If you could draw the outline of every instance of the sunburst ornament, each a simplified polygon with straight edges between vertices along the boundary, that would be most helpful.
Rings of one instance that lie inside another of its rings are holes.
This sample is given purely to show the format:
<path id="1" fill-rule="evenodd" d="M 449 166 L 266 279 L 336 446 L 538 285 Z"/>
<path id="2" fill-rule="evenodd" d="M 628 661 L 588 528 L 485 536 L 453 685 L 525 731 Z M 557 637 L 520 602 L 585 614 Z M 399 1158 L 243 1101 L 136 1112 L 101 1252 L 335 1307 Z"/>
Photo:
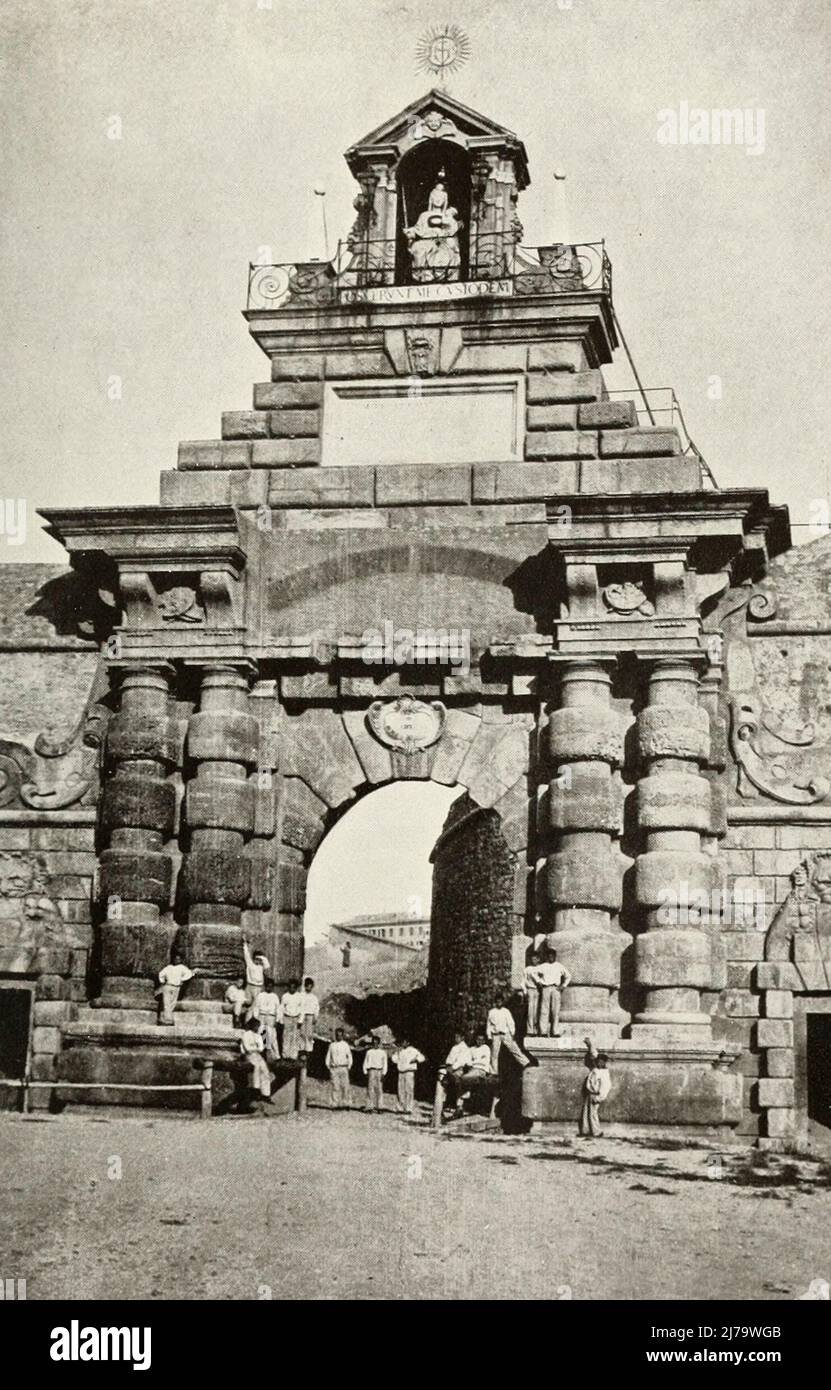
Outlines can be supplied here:
<path id="1" fill-rule="evenodd" d="M 432 73 L 442 79 L 455 72 L 467 61 L 470 51 L 470 42 L 466 33 L 458 26 L 454 24 L 428 30 L 419 40 L 416 49 L 417 66 L 420 71 Z"/>

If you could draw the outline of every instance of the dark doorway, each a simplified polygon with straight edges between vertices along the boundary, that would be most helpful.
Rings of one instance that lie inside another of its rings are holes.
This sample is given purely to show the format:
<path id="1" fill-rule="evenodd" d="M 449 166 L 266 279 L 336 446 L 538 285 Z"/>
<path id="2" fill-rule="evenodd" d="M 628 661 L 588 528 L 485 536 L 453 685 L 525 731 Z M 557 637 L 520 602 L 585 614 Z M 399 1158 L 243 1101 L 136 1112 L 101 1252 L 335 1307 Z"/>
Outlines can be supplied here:
<path id="1" fill-rule="evenodd" d="M 4 1078 L 19 1080 L 24 1076 L 29 1042 L 32 992 L 25 988 L 0 988 L 0 1109 L 18 1109 L 21 1102 L 21 1092 L 19 1087 L 13 1087 L 2 1084 Z"/>
<path id="2" fill-rule="evenodd" d="M 412 283 L 408 245 L 403 228 L 414 225 L 419 215 L 426 210 L 430 194 L 440 177 L 446 188 L 450 205 L 456 209 L 461 225 L 458 239 L 461 264 L 458 279 L 465 280 L 468 274 L 470 213 L 471 197 L 468 154 L 456 144 L 442 140 L 428 140 L 404 156 L 398 168 L 398 202 L 396 264 L 396 283 Z"/>
<path id="3" fill-rule="evenodd" d="M 808 1013 L 806 1017 L 807 1031 L 807 1066 L 808 1118 L 831 1129 L 831 1014 Z"/>

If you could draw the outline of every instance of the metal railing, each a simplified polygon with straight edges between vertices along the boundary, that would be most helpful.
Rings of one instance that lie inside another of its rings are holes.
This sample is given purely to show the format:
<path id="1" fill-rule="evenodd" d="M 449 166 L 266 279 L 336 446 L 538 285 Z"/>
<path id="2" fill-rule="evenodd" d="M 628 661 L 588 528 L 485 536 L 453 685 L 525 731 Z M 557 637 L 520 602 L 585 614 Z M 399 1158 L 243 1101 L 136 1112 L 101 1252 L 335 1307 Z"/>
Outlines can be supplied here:
<path id="1" fill-rule="evenodd" d="M 494 292 L 522 295 L 600 293 L 612 298 L 612 266 L 603 242 L 568 244 L 558 243 L 537 248 L 514 244 L 502 233 L 492 233 L 473 238 L 466 263 L 459 266 L 432 266 L 413 271 L 409 265 L 402 268 L 398 243 L 393 239 L 340 241 L 335 260 L 249 266 L 247 305 L 249 310 L 274 310 L 298 307 L 324 307 L 338 303 L 341 290 L 348 290 L 352 300 L 356 291 L 396 285 L 468 283 L 494 284 Z"/>
<path id="2" fill-rule="evenodd" d="M 639 425 L 658 425 L 677 430 L 681 441 L 682 453 L 697 459 L 709 484 L 714 488 L 718 486 L 711 469 L 689 434 L 681 406 L 673 387 L 645 388 L 639 386 L 635 389 L 621 389 L 609 391 L 610 399 L 628 399 L 633 400 Z"/>

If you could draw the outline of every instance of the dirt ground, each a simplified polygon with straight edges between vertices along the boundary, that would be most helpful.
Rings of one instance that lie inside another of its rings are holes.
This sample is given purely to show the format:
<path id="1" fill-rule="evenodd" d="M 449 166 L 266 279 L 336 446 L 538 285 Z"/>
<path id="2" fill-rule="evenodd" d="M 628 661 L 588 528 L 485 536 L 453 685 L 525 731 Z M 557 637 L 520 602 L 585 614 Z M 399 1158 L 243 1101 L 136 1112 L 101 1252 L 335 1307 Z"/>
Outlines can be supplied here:
<path id="1" fill-rule="evenodd" d="M 26 1278 L 28 1299 L 518 1299 L 795 1299 L 816 1280 L 831 1280 L 831 1163 L 672 1140 L 587 1139 L 539 1134 L 519 1138 L 447 1127 L 439 1136 L 429 1131 L 427 1110 L 413 1118 L 330 1112 L 315 1103 L 305 1115 L 212 1119 L 107 1114 L 0 1115 L 0 1178 L 5 1199 L 0 1210 L 2 1277 Z"/>

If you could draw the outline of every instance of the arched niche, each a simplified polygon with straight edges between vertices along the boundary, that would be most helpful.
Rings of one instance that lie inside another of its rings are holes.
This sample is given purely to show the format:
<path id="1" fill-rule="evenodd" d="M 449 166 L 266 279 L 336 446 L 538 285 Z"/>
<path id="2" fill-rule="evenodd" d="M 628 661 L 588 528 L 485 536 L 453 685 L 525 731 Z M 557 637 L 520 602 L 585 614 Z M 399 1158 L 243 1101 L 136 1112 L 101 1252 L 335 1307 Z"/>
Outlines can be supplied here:
<path id="1" fill-rule="evenodd" d="M 457 278 L 464 280 L 468 277 L 471 215 L 471 174 L 469 153 L 459 145 L 443 138 L 418 144 L 403 156 L 397 168 L 396 263 L 396 283 L 414 283 L 409 246 L 404 228 L 415 224 L 418 217 L 427 209 L 430 193 L 440 180 L 446 187 L 449 205 L 455 208 L 461 225 L 458 236 L 461 264 Z"/>

